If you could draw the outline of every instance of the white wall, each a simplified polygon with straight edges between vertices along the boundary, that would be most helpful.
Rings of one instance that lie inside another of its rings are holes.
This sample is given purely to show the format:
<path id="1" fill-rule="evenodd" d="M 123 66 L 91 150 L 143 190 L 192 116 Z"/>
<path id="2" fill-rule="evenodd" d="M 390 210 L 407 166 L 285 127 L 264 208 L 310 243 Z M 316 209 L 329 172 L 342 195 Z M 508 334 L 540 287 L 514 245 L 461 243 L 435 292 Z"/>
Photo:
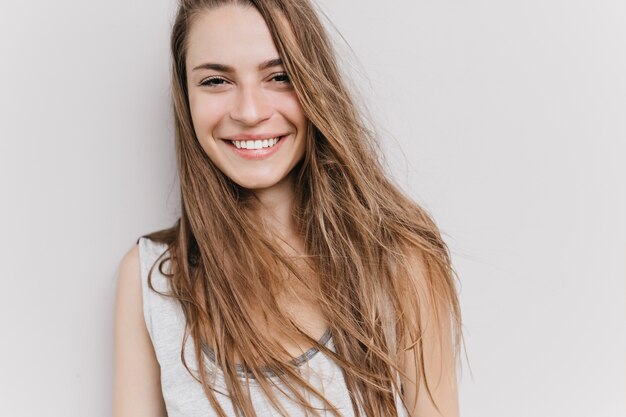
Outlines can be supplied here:
<path id="1" fill-rule="evenodd" d="M 460 384 L 462 415 L 484 417 L 625 416 L 625 382 L 626 170 L 626 3 L 606 0 L 568 2 L 561 0 L 441 2 L 324 0 L 320 4 L 355 51 L 339 46 L 382 129 L 394 177 L 436 217 L 450 247 L 460 279 L 469 369 L 466 361 Z M 174 0 L 88 2 L 36 0 L 0 3 L 0 170 L 3 290 L 0 294 L 0 415 L 13 416 L 110 416 L 112 383 L 112 311 L 117 263 L 139 235 L 171 224 L 178 210 L 169 100 L 168 34 Z"/>

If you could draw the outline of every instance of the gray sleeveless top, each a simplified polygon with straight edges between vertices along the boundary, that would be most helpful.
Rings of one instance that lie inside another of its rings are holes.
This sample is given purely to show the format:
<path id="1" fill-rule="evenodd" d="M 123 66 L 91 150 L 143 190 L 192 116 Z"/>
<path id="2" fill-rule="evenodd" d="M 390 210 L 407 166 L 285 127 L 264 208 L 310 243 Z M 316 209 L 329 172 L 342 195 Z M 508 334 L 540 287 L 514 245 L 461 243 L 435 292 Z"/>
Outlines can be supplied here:
<path id="1" fill-rule="evenodd" d="M 217 417 L 199 382 L 194 379 L 183 365 L 180 354 L 185 326 L 185 317 L 177 300 L 160 295 L 149 289 L 147 281 L 148 271 L 158 258 L 167 250 L 166 246 L 143 237 L 138 240 L 140 260 L 143 301 L 143 312 L 148 331 L 160 366 L 162 394 L 166 405 L 168 417 Z M 342 415 L 348 417 L 354 417 L 352 406 L 341 368 L 322 352 L 315 348 L 312 348 L 294 360 L 307 376 L 309 382 L 317 389 L 323 392 L 328 401 L 335 405 Z M 223 373 L 220 367 L 216 365 L 213 352 L 206 344 L 203 351 L 209 359 L 205 361 L 211 374 L 216 374 L 215 396 L 228 416 L 236 416 L 228 396 Z M 248 378 L 248 384 L 257 416 L 281 416 L 265 395 L 255 379 Z M 276 395 L 284 409 L 293 417 L 305 417 L 305 410 L 291 399 L 275 389 Z M 157 291 L 168 293 L 170 289 L 167 280 L 155 266 L 152 272 L 152 284 Z M 198 376 L 197 363 L 190 335 L 185 346 L 185 358 L 190 369 Z M 328 330 L 318 342 L 335 352 L 331 334 Z M 399 417 L 409 417 L 401 402 L 398 393 L 395 393 L 396 403 L 400 412 Z M 323 409 L 323 402 L 316 397 L 311 395 L 305 398 L 314 406 Z M 285 386 L 276 376 L 268 371 L 266 374 L 278 385 L 286 391 Z M 246 371 L 239 366 L 239 377 L 244 381 Z M 332 416 L 327 410 L 325 415 Z"/>

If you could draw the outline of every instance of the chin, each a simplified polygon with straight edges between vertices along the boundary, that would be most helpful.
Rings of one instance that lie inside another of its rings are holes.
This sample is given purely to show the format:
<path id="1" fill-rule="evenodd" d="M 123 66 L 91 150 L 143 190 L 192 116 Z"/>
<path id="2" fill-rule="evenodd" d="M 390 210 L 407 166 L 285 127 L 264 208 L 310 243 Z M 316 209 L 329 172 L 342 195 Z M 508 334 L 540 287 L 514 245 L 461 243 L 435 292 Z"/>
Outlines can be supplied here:
<path id="1" fill-rule="evenodd" d="M 257 178 L 247 178 L 245 179 L 241 178 L 232 180 L 236 183 L 241 187 L 252 191 L 257 190 L 268 189 L 278 184 L 281 181 L 278 179 L 268 179 L 261 181 Z"/>

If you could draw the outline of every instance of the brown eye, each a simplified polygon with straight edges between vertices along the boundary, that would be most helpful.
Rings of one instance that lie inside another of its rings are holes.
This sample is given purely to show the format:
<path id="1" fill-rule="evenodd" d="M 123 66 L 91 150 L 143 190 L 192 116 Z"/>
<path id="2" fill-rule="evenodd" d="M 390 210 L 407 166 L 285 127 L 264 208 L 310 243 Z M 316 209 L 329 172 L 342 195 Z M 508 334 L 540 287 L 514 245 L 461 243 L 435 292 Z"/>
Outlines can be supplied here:
<path id="1" fill-rule="evenodd" d="M 226 83 L 226 80 L 220 77 L 211 77 L 201 81 L 199 85 L 204 86 L 212 87 L 213 86 L 218 86 L 222 85 Z"/>
<path id="2" fill-rule="evenodd" d="M 290 83 L 290 79 L 288 75 L 285 73 L 279 73 L 281 74 L 277 74 L 271 78 L 279 83 L 283 83 L 285 84 Z"/>

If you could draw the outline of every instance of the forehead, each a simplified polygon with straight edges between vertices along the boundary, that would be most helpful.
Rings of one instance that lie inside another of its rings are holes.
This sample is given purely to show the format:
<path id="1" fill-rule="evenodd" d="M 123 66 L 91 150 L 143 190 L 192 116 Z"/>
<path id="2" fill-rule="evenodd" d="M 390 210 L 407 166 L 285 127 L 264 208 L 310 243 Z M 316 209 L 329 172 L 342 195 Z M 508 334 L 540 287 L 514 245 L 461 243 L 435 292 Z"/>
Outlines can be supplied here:
<path id="1" fill-rule="evenodd" d="M 186 59 L 188 68 L 209 61 L 238 67 L 255 66 L 267 59 L 278 58 L 279 54 L 273 42 L 269 29 L 259 12 L 254 7 L 235 5 L 227 5 L 201 12 L 192 22 L 187 41 L 187 55 Z"/>

